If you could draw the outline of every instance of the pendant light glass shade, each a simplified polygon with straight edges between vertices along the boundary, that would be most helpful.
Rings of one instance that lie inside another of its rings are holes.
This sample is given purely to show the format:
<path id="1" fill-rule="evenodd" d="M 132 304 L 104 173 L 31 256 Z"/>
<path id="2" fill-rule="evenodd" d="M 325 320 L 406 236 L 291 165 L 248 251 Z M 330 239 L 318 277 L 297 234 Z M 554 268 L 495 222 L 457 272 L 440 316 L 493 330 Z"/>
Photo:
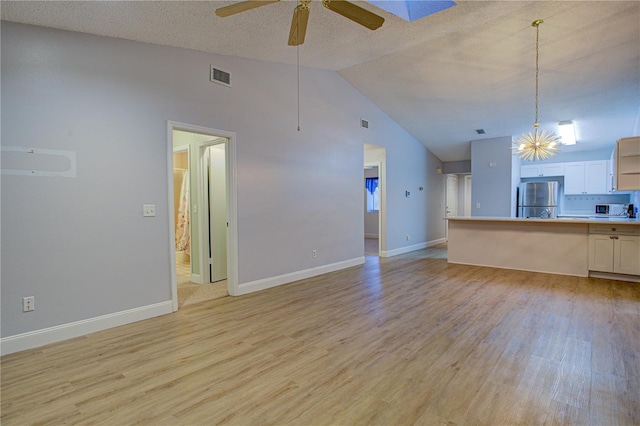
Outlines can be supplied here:
<path id="1" fill-rule="evenodd" d="M 532 24 L 536 29 L 536 69 L 535 82 L 536 86 L 535 95 L 535 112 L 534 131 L 520 136 L 514 143 L 512 148 L 514 155 L 518 155 L 522 160 L 531 161 L 544 160 L 554 155 L 559 151 L 558 144 L 560 138 L 555 132 L 543 130 L 541 133 L 539 130 L 538 116 L 539 68 L 539 25 L 544 22 L 541 20 L 535 20 Z"/>

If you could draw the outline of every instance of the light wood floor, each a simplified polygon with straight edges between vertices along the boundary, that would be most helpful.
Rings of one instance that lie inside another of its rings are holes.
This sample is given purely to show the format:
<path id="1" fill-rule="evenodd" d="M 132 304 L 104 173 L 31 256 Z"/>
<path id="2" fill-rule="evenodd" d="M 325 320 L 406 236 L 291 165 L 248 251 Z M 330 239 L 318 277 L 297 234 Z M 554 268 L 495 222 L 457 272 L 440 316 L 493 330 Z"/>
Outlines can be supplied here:
<path id="1" fill-rule="evenodd" d="M 379 254 L 379 240 L 376 238 L 365 238 L 364 251 L 365 255 L 371 255 L 378 256 Z"/>
<path id="2" fill-rule="evenodd" d="M 367 264 L 238 298 L 229 297 L 186 307 L 172 314 L 2 358 L 2 424 L 200 425 L 227 424 L 367 425 L 454 424 L 466 425 L 550 424 L 640 425 L 640 288 L 639 284 L 447 264 L 441 247 L 390 258 L 367 257 Z"/>

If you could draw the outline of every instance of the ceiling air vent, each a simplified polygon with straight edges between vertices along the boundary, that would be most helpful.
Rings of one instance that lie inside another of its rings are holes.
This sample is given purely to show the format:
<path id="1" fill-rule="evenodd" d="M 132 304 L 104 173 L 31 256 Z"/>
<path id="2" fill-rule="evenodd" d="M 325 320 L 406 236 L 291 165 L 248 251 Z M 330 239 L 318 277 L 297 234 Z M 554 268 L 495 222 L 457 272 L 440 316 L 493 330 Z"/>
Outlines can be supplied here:
<path id="1" fill-rule="evenodd" d="M 484 129 L 477 129 L 475 130 L 477 134 L 481 135 L 486 134 L 486 130 Z"/>
<path id="2" fill-rule="evenodd" d="M 367 129 L 369 128 L 369 122 L 366 120 L 361 118 L 361 127 Z"/>
<path id="3" fill-rule="evenodd" d="M 210 77 L 210 81 L 231 87 L 231 78 L 230 73 L 214 67 L 215 66 L 211 66 Z"/>

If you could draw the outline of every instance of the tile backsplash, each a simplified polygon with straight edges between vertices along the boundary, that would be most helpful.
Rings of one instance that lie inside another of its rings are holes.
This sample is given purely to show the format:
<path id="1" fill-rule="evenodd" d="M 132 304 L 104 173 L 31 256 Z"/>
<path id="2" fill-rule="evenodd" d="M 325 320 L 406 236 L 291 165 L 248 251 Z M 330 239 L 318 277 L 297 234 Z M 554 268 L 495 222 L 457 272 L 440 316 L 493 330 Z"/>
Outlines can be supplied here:
<path id="1" fill-rule="evenodd" d="M 595 214 L 595 204 L 629 204 L 633 199 L 632 194 L 626 194 L 619 194 L 587 195 L 564 195 L 563 197 L 562 214 L 591 215 Z"/>

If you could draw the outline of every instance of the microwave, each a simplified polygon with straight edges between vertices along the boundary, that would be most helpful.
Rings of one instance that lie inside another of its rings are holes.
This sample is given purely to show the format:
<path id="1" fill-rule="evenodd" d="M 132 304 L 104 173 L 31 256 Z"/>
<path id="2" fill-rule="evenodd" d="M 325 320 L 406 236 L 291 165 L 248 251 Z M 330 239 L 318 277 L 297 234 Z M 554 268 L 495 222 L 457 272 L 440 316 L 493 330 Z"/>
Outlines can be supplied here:
<path id="1" fill-rule="evenodd" d="M 595 204 L 595 214 L 600 215 L 616 216 L 620 216 L 624 215 L 625 211 L 625 206 L 622 204 Z"/>

